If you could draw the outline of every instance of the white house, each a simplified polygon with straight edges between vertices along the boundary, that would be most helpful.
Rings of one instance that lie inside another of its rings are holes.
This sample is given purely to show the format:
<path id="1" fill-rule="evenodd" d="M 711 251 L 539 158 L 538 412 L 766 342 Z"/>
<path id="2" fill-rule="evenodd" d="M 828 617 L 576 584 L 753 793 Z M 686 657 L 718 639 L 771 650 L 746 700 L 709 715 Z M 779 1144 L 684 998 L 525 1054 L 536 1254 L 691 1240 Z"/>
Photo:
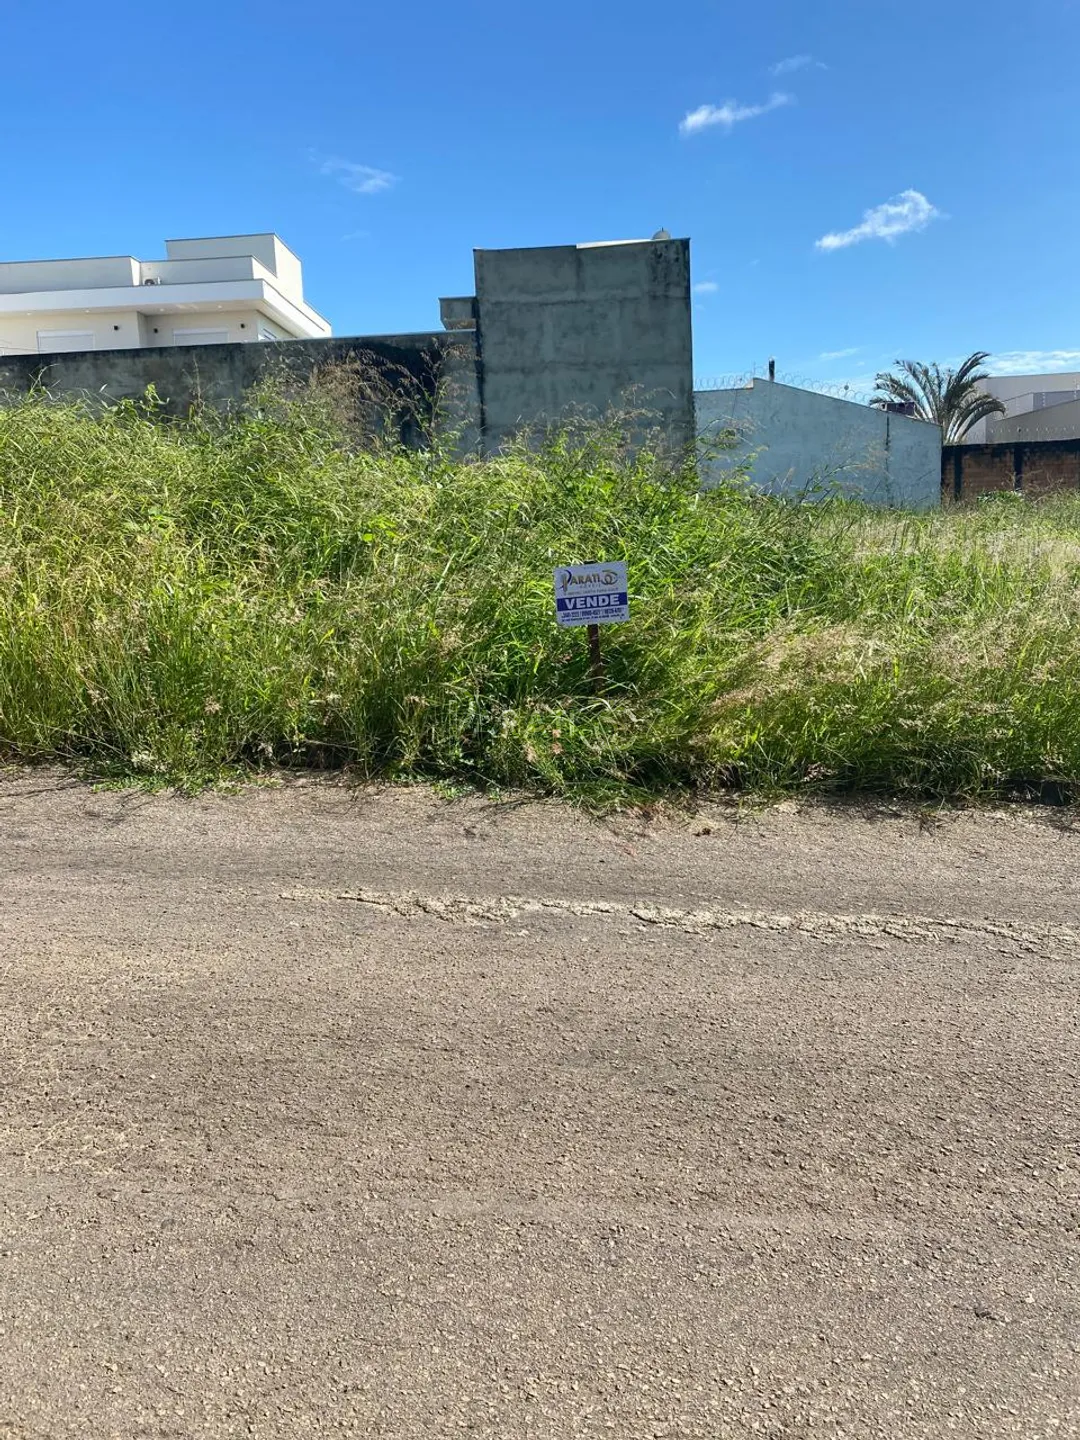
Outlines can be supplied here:
<path id="1" fill-rule="evenodd" d="M 1049 373 L 1000 376 L 989 376 L 979 382 L 979 388 L 1003 402 L 1006 414 L 979 421 L 963 438 L 962 444 L 1000 443 L 1039 438 L 1060 439 L 1080 437 L 1080 372 Z"/>
<path id="2" fill-rule="evenodd" d="M 274 233 L 166 241 L 166 260 L 142 261 L 129 256 L 0 263 L 0 354 L 39 353 L 327 337 L 332 333 L 329 323 L 303 300 L 301 262 Z"/>

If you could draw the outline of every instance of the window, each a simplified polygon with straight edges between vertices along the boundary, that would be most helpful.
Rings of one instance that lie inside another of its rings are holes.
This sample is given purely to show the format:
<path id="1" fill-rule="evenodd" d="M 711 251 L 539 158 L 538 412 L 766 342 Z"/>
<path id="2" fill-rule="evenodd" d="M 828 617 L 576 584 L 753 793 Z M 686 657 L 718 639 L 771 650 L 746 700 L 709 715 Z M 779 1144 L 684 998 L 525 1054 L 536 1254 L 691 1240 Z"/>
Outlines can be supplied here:
<path id="1" fill-rule="evenodd" d="M 181 345 L 221 344 L 229 342 L 230 334 L 227 329 L 212 330 L 208 329 L 180 328 L 172 331 L 173 344 Z"/>
<path id="2" fill-rule="evenodd" d="M 259 341 L 274 342 L 281 340 L 282 337 L 268 326 L 264 324 L 260 326 L 258 334 Z"/>
<path id="3" fill-rule="evenodd" d="M 37 332 L 38 353 L 52 353 L 75 352 L 96 349 L 94 331 L 46 330 Z"/>

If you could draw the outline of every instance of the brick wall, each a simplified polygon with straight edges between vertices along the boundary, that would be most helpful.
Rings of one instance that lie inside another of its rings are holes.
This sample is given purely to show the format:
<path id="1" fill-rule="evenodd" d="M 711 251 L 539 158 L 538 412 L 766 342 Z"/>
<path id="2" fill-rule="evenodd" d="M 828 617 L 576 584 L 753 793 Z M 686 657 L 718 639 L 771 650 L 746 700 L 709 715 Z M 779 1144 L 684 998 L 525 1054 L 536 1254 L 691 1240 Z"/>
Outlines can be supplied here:
<path id="1" fill-rule="evenodd" d="M 1064 490 L 1080 490 L 1080 439 L 1032 441 L 1024 443 L 944 446 L 942 450 L 942 496 L 945 501 L 972 500 L 989 493 L 1017 490 L 1034 497 Z"/>

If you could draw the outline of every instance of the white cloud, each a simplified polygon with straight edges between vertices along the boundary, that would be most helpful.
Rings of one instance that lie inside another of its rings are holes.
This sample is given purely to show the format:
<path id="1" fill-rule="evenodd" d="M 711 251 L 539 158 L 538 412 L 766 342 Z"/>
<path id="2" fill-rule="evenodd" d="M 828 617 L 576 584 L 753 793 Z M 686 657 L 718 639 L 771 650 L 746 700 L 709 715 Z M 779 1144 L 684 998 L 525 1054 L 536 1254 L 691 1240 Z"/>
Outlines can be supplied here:
<path id="1" fill-rule="evenodd" d="M 790 74 L 811 66 L 822 69 L 827 69 L 826 65 L 808 54 L 799 54 L 782 59 L 769 67 L 769 73 L 778 77 Z"/>
<path id="2" fill-rule="evenodd" d="M 860 353 L 861 347 L 851 347 L 834 351 L 822 352 L 819 356 L 819 360 L 827 362 L 848 358 Z"/>
<path id="3" fill-rule="evenodd" d="M 765 103 L 754 105 L 742 105 L 730 99 L 720 106 L 705 104 L 688 113 L 680 123 L 679 130 L 684 135 L 691 135 L 714 126 L 719 126 L 729 133 L 736 124 L 761 116 L 774 110 L 796 103 L 793 96 L 780 92 L 774 92 Z"/>
<path id="4" fill-rule="evenodd" d="M 694 283 L 693 288 L 694 294 L 707 295 L 717 293 L 719 288 L 718 282 L 709 280 Z"/>
<path id="5" fill-rule="evenodd" d="M 1017 375 L 1051 373 L 1055 371 L 1080 370 L 1080 350 L 1056 350 L 1042 351 L 1030 350 L 1024 351 L 1004 352 L 991 356 L 986 363 L 986 370 L 993 375 Z"/>
<path id="6" fill-rule="evenodd" d="M 846 231 L 829 233 L 816 241 L 816 248 L 827 252 L 849 247 L 870 239 L 883 239 L 891 243 L 900 235 L 921 230 L 941 214 L 919 191 L 908 189 L 884 203 L 866 211 L 860 224 Z"/>
<path id="7" fill-rule="evenodd" d="M 323 158 L 313 157 L 320 174 L 337 179 L 340 184 L 357 194 L 372 195 L 388 190 L 397 183 L 399 177 L 390 172 L 370 166 L 334 157 Z"/>

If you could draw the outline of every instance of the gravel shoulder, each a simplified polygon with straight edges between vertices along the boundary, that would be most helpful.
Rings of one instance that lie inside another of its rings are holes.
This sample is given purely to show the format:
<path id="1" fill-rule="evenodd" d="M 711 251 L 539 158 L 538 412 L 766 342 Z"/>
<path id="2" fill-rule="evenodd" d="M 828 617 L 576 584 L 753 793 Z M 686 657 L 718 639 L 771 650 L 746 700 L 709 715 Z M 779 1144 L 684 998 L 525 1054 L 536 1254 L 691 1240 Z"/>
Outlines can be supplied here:
<path id="1" fill-rule="evenodd" d="M 1080 1434 L 1080 884 L 1080 835 L 1069 812 L 1022 810 L 937 815 L 868 803 L 599 822 L 555 804 L 441 800 L 425 790 L 353 790 L 317 782 L 196 799 L 94 792 L 58 774 L 37 771 L 0 780 L 0 1095 L 0 1440 L 331 1435 L 541 1437 L 1061 1437 Z"/>

